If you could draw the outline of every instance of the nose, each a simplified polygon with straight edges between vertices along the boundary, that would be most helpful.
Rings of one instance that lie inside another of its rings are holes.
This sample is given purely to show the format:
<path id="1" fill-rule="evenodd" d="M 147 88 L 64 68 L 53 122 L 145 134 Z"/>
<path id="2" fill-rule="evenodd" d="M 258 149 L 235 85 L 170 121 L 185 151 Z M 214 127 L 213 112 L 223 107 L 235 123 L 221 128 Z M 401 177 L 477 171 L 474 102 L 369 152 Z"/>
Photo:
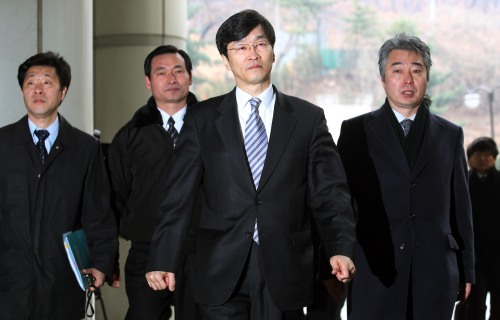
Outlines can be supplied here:
<path id="1" fill-rule="evenodd" d="M 37 82 L 35 85 L 34 90 L 35 94 L 41 94 L 43 91 L 43 87 L 41 83 Z"/>
<path id="2" fill-rule="evenodd" d="M 404 83 L 408 85 L 413 85 L 414 81 L 413 83 L 413 78 L 411 73 L 410 73 L 406 74 L 406 75 L 404 79 Z"/>
<path id="3" fill-rule="evenodd" d="M 176 77 L 174 73 L 168 73 L 166 78 L 168 83 L 175 83 L 177 82 Z"/>

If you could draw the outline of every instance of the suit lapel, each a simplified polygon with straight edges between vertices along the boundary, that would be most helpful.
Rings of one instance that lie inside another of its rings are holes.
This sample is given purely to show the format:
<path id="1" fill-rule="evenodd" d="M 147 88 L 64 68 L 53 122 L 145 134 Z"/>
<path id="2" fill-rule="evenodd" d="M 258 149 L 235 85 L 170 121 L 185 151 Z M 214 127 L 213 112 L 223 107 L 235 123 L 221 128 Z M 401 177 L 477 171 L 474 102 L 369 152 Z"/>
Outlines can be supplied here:
<path id="1" fill-rule="evenodd" d="M 371 113 L 373 117 L 366 120 L 366 127 L 368 144 L 370 146 L 370 153 L 376 156 L 377 159 L 386 159 L 388 154 L 391 160 L 408 176 L 410 176 L 410 169 L 403 149 L 394 130 L 389 118 L 385 113 L 384 106 Z"/>
<path id="2" fill-rule="evenodd" d="M 292 106 L 288 102 L 288 100 L 279 92 L 274 88 L 276 94 L 276 98 L 270 139 L 267 153 L 262 175 L 259 184 L 259 190 L 263 188 L 271 176 L 281 157 L 288 143 L 296 124 L 296 119 L 295 119 L 289 115 L 293 110 Z"/>
<path id="3" fill-rule="evenodd" d="M 246 176 L 249 184 L 253 187 L 253 181 L 248 164 L 245 151 L 243 138 L 241 130 L 241 126 L 239 122 L 235 92 L 234 90 L 227 94 L 218 108 L 219 116 L 215 121 L 215 125 L 221 139 L 228 153 L 238 168 L 240 169 L 242 176 Z"/>

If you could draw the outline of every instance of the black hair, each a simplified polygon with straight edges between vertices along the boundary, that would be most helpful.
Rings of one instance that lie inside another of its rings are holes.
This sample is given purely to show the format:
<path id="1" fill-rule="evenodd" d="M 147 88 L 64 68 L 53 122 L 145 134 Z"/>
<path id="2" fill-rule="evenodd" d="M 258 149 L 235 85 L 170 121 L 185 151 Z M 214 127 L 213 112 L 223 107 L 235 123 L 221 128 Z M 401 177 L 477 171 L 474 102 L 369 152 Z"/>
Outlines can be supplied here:
<path id="1" fill-rule="evenodd" d="M 234 41 L 238 41 L 244 38 L 255 28 L 260 25 L 263 29 L 266 37 L 274 49 L 276 38 L 274 29 L 270 22 L 266 18 L 256 11 L 248 9 L 248 10 L 241 11 L 233 15 L 224 22 L 219 28 L 216 35 L 216 43 L 219 53 L 227 57 L 227 48 L 228 44 Z"/>
<path id="2" fill-rule="evenodd" d="M 497 146 L 495 142 L 492 138 L 486 137 L 481 137 L 476 139 L 467 147 L 467 151 L 466 151 L 468 160 L 475 152 L 488 152 L 496 158 L 497 154 L 498 156 L 498 151 Z"/>
<path id="3" fill-rule="evenodd" d="M 29 68 L 35 66 L 50 66 L 55 68 L 60 84 L 62 90 L 65 86 L 68 90 L 71 80 L 71 68 L 69 64 L 58 54 L 47 50 L 47 52 L 35 54 L 29 58 L 19 66 L 18 71 L 18 82 L 21 88 L 22 89 L 26 74 Z"/>
<path id="4" fill-rule="evenodd" d="M 149 53 L 144 62 L 144 72 L 147 77 L 150 78 L 151 72 L 151 67 L 153 58 L 159 55 L 166 54 L 174 54 L 178 53 L 183 58 L 187 72 L 191 75 L 192 73 L 192 63 L 190 58 L 188 54 L 183 50 L 176 47 L 172 45 L 162 45 L 159 46 Z"/>

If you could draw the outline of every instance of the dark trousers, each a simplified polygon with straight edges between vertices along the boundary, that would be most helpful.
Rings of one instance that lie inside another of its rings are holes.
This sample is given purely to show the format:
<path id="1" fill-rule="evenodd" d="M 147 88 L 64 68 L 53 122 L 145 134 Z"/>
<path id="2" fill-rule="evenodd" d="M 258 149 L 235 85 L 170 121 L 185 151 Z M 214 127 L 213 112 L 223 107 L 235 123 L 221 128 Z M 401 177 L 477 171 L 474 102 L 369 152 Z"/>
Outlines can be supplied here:
<path id="1" fill-rule="evenodd" d="M 471 293 L 468 299 L 463 303 L 458 304 L 455 311 L 455 320 L 482 320 L 486 319 L 486 300 L 489 289 L 486 279 L 479 270 L 476 274 L 476 283 L 472 285 Z M 500 320 L 500 292 L 493 290 L 490 294 L 490 315 L 489 320 Z"/>
<path id="2" fill-rule="evenodd" d="M 321 281 L 316 281 L 314 291 L 314 299 L 313 304 L 307 307 L 307 320 L 341 320 L 340 314 L 346 298 L 346 285 L 334 278 Z"/>
<path id="3" fill-rule="evenodd" d="M 168 290 L 155 291 L 148 286 L 145 276 L 147 271 L 149 248 L 149 244 L 137 243 L 132 242 L 126 262 L 125 267 L 125 279 L 126 293 L 128 298 L 129 306 L 125 320 L 166 320 L 170 318 L 172 313 L 171 308 L 173 294 Z"/>
<path id="4" fill-rule="evenodd" d="M 261 262 L 259 246 L 254 243 L 251 248 L 247 263 L 241 278 L 231 298 L 224 304 L 217 306 L 200 305 L 204 319 L 209 320 L 303 320 L 305 317 L 302 310 L 284 312 L 280 310 L 274 305 L 265 281 Z"/>

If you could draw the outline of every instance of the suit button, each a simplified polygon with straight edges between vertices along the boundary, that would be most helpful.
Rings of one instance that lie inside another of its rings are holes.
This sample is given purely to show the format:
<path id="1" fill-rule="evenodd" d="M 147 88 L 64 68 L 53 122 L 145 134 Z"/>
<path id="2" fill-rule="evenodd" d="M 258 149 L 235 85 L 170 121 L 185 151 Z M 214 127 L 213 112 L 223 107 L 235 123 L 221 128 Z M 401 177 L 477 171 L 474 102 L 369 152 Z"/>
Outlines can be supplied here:
<path id="1" fill-rule="evenodd" d="M 255 201 L 255 205 L 261 205 L 263 202 L 261 200 L 257 199 Z"/>
<path id="2" fill-rule="evenodd" d="M 403 244 L 400 245 L 400 250 L 404 250 L 405 246 L 404 242 Z"/>
<path id="3" fill-rule="evenodd" d="M 246 237 L 252 237 L 253 236 L 252 232 L 248 231 L 245 233 Z"/>

